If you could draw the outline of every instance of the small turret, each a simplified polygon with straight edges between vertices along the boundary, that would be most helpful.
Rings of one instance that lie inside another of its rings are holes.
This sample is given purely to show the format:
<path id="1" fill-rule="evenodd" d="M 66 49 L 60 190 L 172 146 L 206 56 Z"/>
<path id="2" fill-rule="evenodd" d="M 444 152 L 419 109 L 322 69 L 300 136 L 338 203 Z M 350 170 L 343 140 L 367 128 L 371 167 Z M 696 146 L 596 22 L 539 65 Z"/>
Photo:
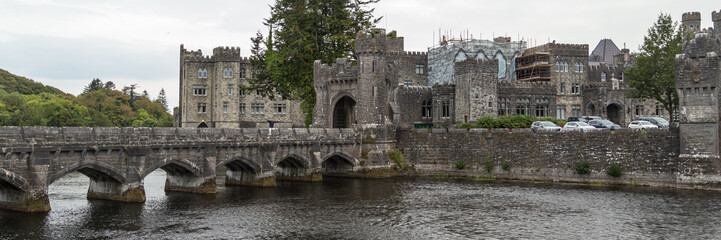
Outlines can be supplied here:
<path id="1" fill-rule="evenodd" d="M 712 14 L 712 18 L 714 29 L 714 33 L 718 34 L 721 33 L 721 10 L 719 11 L 713 11 Z"/>
<path id="2" fill-rule="evenodd" d="M 684 36 L 689 34 L 691 33 L 695 33 L 700 31 L 701 16 L 699 12 L 686 12 L 688 13 L 683 13 L 682 18 L 682 22 L 684 29 L 685 33 Z"/>

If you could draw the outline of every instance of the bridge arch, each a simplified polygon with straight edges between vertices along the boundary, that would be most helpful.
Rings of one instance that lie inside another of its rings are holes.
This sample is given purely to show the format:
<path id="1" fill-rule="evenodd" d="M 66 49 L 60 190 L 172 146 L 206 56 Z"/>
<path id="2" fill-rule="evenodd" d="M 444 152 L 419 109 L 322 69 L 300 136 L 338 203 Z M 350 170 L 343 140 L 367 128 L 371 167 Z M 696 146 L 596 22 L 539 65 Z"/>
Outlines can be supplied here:
<path id="1" fill-rule="evenodd" d="M 144 178 L 151 173 L 159 168 L 165 171 L 168 175 L 177 176 L 202 176 L 202 171 L 200 167 L 193 163 L 185 159 L 167 158 L 152 165 L 146 169 L 140 174 L 141 178 Z"/>
<path id="2" fill-rule="evenodd" d="M 47 181 L 47 185 L 51 185 L 52 183 L 70 173 L 77 171 L 86 176 L 92 180 L 97 181 L 109 181 L 119 183 L 126 183 L 126 178 L 123 171 L 121 171 L 107 164 L 96 162 L 92 163 L 77 163 L 67 168 L 57 172 L 51 174 Z"/>
<path id="3" fill-rule="evenodd" d="M 352 171 L 356 164 L 356 159 L 347 154 L 342 152 L 337 152 L 328 155 L 324 157 L 321 164 L 321 168 L 323 173 L 340 173 Z"/>
<path id="4" fill-rule="evenodd" d="M 276 163 L 276 173 L 282 177 L 295 177 L 304 176 L 308 170 L 311 166 L 310 162 L 306 159 L 296 154 L 291 154 L 278 158 L 281 160 Z"/>
<path id="5" fill-rule="evenodd" d="M 22 191 L 28 191 L 29 189 L 29 184 L 28 184 L 26 179 L 12 172 L 8 171 L 4 169 L 0 169 L 0 189 L 3 188 L 9 188 Z"/>
<path id="6" fill-rule="evenodd" d="M 235 171 L 242 170 L 252 172 L 261 172 L 262 168 L 260 164 L 253 161 L 245 157 L 239 156 L 234 156 L 218 163 L 216 167 L 224 166 L 231 170 Z"/>

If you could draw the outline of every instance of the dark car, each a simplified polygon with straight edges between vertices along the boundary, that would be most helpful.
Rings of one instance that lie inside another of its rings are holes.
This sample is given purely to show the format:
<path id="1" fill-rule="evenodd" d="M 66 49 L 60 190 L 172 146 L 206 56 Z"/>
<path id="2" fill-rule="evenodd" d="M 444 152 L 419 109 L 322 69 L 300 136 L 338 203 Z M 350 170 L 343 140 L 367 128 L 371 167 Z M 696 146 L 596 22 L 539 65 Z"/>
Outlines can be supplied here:
<path id="1" fill-rule="evenodd" d="M 607 120 L 592 120 L 587 123 L 590 125 L 597 128 L 607 128 L 613 130 L 620 129 L 621 127 L 620 125 L 616 124 L 611 121 Z"/>
<path id="2" fill-rule="evenodd" d="M 647 121 L 659 127 L 660 128 L 668 128 L 669 126 L 669 122 L 662 118 L 658 117 L 641 117 L 637 120 L 640 120 Z"/>
<path id="3" fill-rule="evenodd" d="M 584 118 L 576 117 L 568 117 L 567 122 L 586 122 L 588 121 Z"/>

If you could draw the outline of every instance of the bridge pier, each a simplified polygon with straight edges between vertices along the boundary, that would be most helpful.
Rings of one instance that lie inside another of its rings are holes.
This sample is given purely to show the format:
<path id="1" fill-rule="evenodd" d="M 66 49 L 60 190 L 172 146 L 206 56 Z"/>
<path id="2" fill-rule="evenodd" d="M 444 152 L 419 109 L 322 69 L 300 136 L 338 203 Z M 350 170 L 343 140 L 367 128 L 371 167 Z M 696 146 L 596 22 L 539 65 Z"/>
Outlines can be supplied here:
<path id="1" fill-rule="evenodd" d="M 2 188 L 0 191 L 0 209 L 4 209 L 25 212 L 45 212 L 50 211 L 50 207 L 47 189 L 43 189 L 24 191 L 18 189 L 6 188 Z"/>
<path id="2" fill-rule="evenodd" d="M 291 181 L 314 182 L 320 182 L 323 180 L 321 168 L 293 169 L 294 168 L 287 169 L 279 168 L 276 172 L 276 179 L 283 181 Z"/>
<path id="3" fill-rule="evenodd" d="M 228 169 L 226 173 L 226 177 L 225 184 L 231 186 L 239 186 L 262 187 L 276 187 L 276 177 L 272 171 L 267 171 L 258 173 L 250 171 L 234 170 Z"/>
<path id="4" fill-rule="evenodd" d="M 214 177 L 203 177 L 183 175 L 174 175 L 168 174 L 166 179 L 165 186 L 165 191 L 183 192 L 193 193 L 208 194 L 212 194 L 217 193 L 216 178 Z"/>
<path id="5" fill-rule="evenodd" d="M 87 198 L 92 199 L 108 200 L 126 202 L 145 202 L 146 198 L 142 181 L 136 181 L 129 183 L 122 183 L 108 179 L 92 179 L 91 177 Z"/>

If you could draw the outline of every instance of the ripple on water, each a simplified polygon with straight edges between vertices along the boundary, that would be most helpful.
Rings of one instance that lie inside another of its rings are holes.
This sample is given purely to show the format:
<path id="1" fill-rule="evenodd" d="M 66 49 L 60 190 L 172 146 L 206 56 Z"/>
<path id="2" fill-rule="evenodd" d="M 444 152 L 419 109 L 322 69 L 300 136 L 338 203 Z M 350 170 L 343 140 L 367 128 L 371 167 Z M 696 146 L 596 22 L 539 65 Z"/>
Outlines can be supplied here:
<path id="1" fill-rule="evenodd" d="M 669 238 L 718 238 L 721 224 L 721 193 L 715 192 L 640 188 L 595 187 L 522 183 L 495 183 L 468 181 L 438 181 L 426 179 L 371 179 L 367 180 L 326 178 L 323 183 L 280 182 L 276 188 L 225 187 L 219 178 L 219 193 L 215 195 L 204 195 L 164 192 L 165 173 L 157 170 L 145 178 L 146 200 L 145 204 L 132 204 L 107 201 L 85 200 L 89 179 L 75 172 L 51 185 L 49 189 L 52 211 L 45 214 L 32 214 L 0 212 L 0 239 L 47 238 L 52 239 L 102 238 L 119 239 L 293 239 L 300 238 L 323 239 L 444 239 L 515 238 L 538 239 Z"/>

